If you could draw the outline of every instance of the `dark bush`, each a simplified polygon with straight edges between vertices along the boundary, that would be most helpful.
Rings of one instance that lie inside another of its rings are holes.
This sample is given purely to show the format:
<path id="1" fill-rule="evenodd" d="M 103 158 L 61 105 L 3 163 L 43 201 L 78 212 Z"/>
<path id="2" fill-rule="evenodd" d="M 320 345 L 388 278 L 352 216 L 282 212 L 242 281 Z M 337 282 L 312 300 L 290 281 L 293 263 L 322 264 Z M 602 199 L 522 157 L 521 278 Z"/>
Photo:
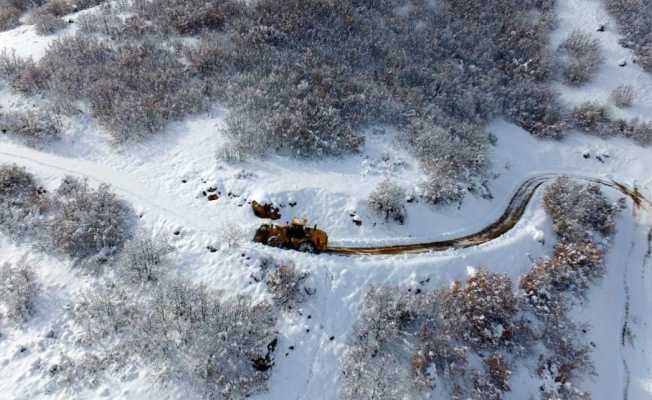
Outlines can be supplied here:
<path id="1" fill-rule="evenodd" d="M 21 322 L 25 322 L 31 318 L 35 313 L 35 308 L 34 301 L 39 292 L 40 286 L 37 281 L 36 276 L 32 269 L 29 265 L 23 263 L 16 266 L 11 266 L 8 262 L 0 266 L 0 305 L 4 306 L 6 316 L 11 319 Z"/>
<path id="2" fill-rule="evenodd" d="M 407 216 L 406 210 L 404 205 L 406 195 L 404 190 L 400 186 L 389 180 L 385 179 L 378 184 L 375 190 L 370 193 L 368 199 L 368 205 L 369 209 L 385 218 L 386 221 L 393 220 L 403 225 Z"/>
<path id="3" fill-rule="evenodd" d="M 592 184 L 582 184 L 573 182 L 570 178 L 563 177 L 556 180 L 546 188 L 544 196 L 544 207 L 552 219 L 554 231 L 563 239 L 572 243 L 578 243 L 590 238 L 593 232 L 607 236 L 613 232 L 614 226 L 615 209 L 603 194 L 599 186 Z"/>
<path id="4" fill-rule="evenodd" d="M 56 210 L 50 222 L 49 230 L 51 242 L 53 247 L 73 257 L 84 258 L 92 256 L 101 252 L 110 254 L 121 248 L 125 241 L 131 236 L 131 225 L 130 218 L 132 213 L 129 207 L 115 196 L 104 183 L 96 189 L 90 188 L 87 182 L 73 177 L 67 176 L 57 190 L 55 200 Z"/>
<path id="5" fill-rule="evenodd" d="M 590 81 L 603 61 L 599 40 L 593 37 L 588 33 L 580 31 L 574 31 L 563 41 L 559 48 L 564 78 L 567 83 L 573 85 L 581 85 Z"/>

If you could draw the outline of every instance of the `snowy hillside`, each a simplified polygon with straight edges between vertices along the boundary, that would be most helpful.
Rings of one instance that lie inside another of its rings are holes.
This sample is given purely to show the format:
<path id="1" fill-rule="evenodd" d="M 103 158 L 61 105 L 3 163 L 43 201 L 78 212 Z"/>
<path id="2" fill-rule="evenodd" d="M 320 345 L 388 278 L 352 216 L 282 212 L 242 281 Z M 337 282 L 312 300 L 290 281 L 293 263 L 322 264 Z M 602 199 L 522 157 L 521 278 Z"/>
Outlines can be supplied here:
<path id="1" fill-rule="evenodd" d="M 618 23 L 603 0 L 527 1 L 513 28 L 527 30 L 515 51 L 488 28 L 436 35 L 424 26 L 435 20 L 455 30 L 493 13 L 460 1 L 393 1 L 390 16 L 375 1 L 289 2 L 287 16 L 270 2 L 188 1 L 202 18 L 179 22 L 171 15 L 184 15 L 183 1 L 50 2 L 0 0 L 0 26 L 0 399 L 356 399 L 546 399 L 643 400 L 652 398 L 652 256 L 652 111 L 652 75 L 633 48 L 623 48 Z M 251 200 L 279 207 L 282 225 L 296 215 L 328 233 L 329 246 L 367 247 L 432 242 L 476 233 L 499 219 L 518 187 L 530 177 L 549 173 L 617 182 L 637 190 L 630 198 L 606 185 L 591 186 L 580 180 L 548 182 L 536 191 L 517 224 L 503 235 L 478 246 L 393 255 L 312 254 L 252 242 L 262 220 L 252 213 Z M 408 37 L 454 40 L 484 32 L 487 40 L 465 54 L 455 50 L 430 74 L 426 56 L 406 47 Z M 305 48 L 322 41 L 340 52 L 350 49 L 322 36 L 328 29 L 346 31 L 352 48 L 369 44 L 370 16 L 378 15 L 378 36 L 389 41 L 352 61 Z M 574 66 L 567 38 L 580 29 L 597 42 L 600 62 L 582 69 L 588 80 L 580 84 L 559 71 Z M 376 210 L 368 199 L 387 181 L 395 185 L 393 197 Z M 630 105 L 617 108 L 613 90 L 624 85 L 634 89 Z M 487 67 L 481 49 L 491 41 L 505 60 Z M 267 57 L 247 72 L 234 72 L 255 50 Z M 400 68 L 367 87 L 365 80 L 385 69 Z M 307 39 L 284 53 L 277 51 L 295 36 Z M 391 61 L 370 67 L 378 52 Z M 196 59 L 217 52 L 209 67 Z M 309 23 L 294 15 L 297 9 L 316 20 Z M 261 12 L 259 27 L 246 26 Z M 330 17 L 341 10 L 351 21 Z M 264 97 L 279 91 L 278 102 Z M 288 54 L 297 59 L 279 66 Z M 442 106 L 438 96 L 454 98 Z"/>

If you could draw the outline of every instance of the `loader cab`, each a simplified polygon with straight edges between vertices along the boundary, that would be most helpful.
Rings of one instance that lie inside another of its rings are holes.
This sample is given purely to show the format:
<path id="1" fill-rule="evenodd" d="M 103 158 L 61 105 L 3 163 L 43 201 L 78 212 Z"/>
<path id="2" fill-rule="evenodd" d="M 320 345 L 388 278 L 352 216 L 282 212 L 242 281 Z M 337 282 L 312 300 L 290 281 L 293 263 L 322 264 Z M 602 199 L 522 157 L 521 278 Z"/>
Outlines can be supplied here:
<path id="1" fill-rule="evenodd" d="M 292 218 L 291 222 L 288 229 L 288 234 L 290 238 L 304 238 L 306 235 L 306 231 L 305 226 L 307 221 L 303 218 Z"/>

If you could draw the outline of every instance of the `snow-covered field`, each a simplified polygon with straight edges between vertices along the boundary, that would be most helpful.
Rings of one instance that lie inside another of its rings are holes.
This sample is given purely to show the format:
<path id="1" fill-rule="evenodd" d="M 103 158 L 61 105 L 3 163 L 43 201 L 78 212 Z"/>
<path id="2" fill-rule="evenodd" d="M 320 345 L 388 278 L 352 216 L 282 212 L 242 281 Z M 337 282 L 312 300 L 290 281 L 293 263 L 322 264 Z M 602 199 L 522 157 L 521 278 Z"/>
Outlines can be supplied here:
<path id="1" fill-rule="evenodd" d="M 52 190 L 66 174 L 88 178 L 91 184 L 107 183 L 137 210 L 142 226 L 169 237 L 175 248 L 172 257 L 176 275 L 220 289 L 266 296 L 261 284 L 250 282 L 255 260 L 265 255 L 288 261 L 309 272 L 317 294 L 303 305 L 302 315 L 284 314 L 279 326 L 280 340 L 269 392 L 255 397 L 259 399 L 336 399 L 338 363 L 364 293 L 370 285 L 442 287 L 480 267 L 510 275 L 515 280 L 529 268 L 532 260 L 550 253 L 555 240 L 538 193 L 515 228 L 492 243 L 469 249 L 413 255 L 347 257 L 332 255 L 309 255 L 268 248 L 248 242 L 260 221 L 254 217 L 247 201 L 254 199 L 282 204 L 283 222 L 296 214 L 328 231 L 331 243 L 339 245 L 418 242 L 453 237 L 475 231 L 496 219 L 519 184 L 528 177 L 546 171 L 615 179 L 636 187 L 647 197 L 652 199 L 652 150 L 623 139 L 606 140 L 574 133 L 560 142 L 539 140 L 514 125 L 498 119 L 488 128 L 498 139 L 492 150 L 491 200 L 469 195 L 460 207 L 436 208 L 418 202 L 409 204 L 406 225 L 386 223 L 367 211 L 366 197 L 385 176 L 391 176 L 408 188 L 416 188 L 421 175 L 412 155 L 397 144 L 391 129 L 369 132 L 361 155 L 307 162 L 276 156 L 234 164 L 219 163 L 214 155 L 221 141 L 222 109 L 170 124 L 164 133 L 141 143 L 115 146 L 94 122 L 80 117 L 69 120 L 62 142 L 37 151 L 0 136 L 0 164 L 13 163 L 26 167 Z M 652 210 L 635 210 L 631 202 L 617 220 L 617 232 L 607 255 L 607 275 L 573 311 L 577 320 L 589 322 L 588 340 L 594 343 L 595 376 L 587 378 L 584 386 L 596 400 L 642 400 L 652 398 L 652 299 L 647 298 L 652 288 L 651 261 L 646 257 Z M 75 353 L 79 330 L 70 320 L 70 306 L 77 293 L 92 286 L 95 278 L 73 268 L 68 259 L 42 253 L 30 243 L 16 243 L 0 234 L 0 262 L 15 263 L 25 257 L 35 268 L 44 289 L 37 301 L 37 316 L 23 327 L 0 321 L 0 399 L 175 399 L 188 398 L 190 392 L 181 384 L 163 388 L 142 369 L 134 368 L 111 375 L 96 389 L 75 393 L 56 389 L 34 365 L 55 362 L 62 353 Z M 598 0 L 559 1 L 559 27 L 550 40 L 555 47 L 567 33 L 578 27 L 594 32 L 598 24 L 607 23 L 607 32 L 598 33 L 607 61 L 591 84 L 580 89 L 558 86 L 564 100 L 575 104 L 592 98 L 606 101 L 612 88 L 627 82 L 639 89 L 634 106 L 621 115 L 652 120 L 652 76 L 630 62 L 623 69 L 616 64 L 622 59 L 632 60 L 631 52 L 618 46 L 616 28 Z M 0 33 L 0 48 L 13 48 L 21 55 L 41 56 L 51 37 L 36 36 L 30 26 Z M 507 399 L 527 399 L 539 392 L 527 370 L 514 375 Z M 28 109 L 32 103 L 0 86 L 0 105 L 5 109 Z M 241 243 L 235 248 L 222 245 L 224 226 L 241 226 Z M 201 192 L 213 186 L 222 194 L 217 202 L 209 202 Z M 624 323 L 632 333 L 631 340 L 621 340 Z M 352 213 L 362 217 L 362 226 L 352 223 Z M 46 337 L 52 329 L 58 333 L 56 340 Z M 214 253 L 205 250 L 210 244 L 220 248 Z M 619 194 L 605 189 L 615 202 Z"/>

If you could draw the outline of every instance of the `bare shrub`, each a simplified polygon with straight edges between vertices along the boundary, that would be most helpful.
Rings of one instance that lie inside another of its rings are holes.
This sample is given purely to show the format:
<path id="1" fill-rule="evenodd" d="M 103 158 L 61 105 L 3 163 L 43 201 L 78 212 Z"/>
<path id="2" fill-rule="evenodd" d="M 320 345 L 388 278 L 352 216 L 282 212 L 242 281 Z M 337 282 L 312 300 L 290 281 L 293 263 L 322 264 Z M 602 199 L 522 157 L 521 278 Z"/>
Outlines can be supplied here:
<path id="1" fill-rule="evenodd" d="M 635 95 L 634 88 L 630 85 L 620 85 L 613 90 L 610 96 L 611 101 L 619 108 L 626 108 L 631 107 L 634 100 Z"/>
<path id="2" fill-rule="evenodd" d="M 398 185 L 388 179 L 385 179 L 378 184 L 374 191 L 369 194 L 368 201 L 368 207 L 375 213 L 383 216 L 386 221 L 392 220 L 402 224 L 404 223 L 407 216 L 404 204 L 405 200 L 405 191 Z"/>
<path id="3" fill-rule="evenodd" d="M 616 211 L 603 194 L 599 186 L 592 184 L 581 184 L 573 182 L 570 178 L 563 177 L 556 180 L 546 188 L 544 196 L 544 207 L 552 219 L 555 232 L 564 240 L 574 243 L 580 242 L 591 237 L 593 232 L 608 236 L 614 231 L 614 219 Z"/>
<path id="4" fill-rule="evenodd" d="M 161 236 L 152 237 L 152 235 L 141 231 L 135 238 L 127 242 L 122 250 L 118 265 L 121 272 L 127 281 L 134 283 L 158 282 L 164 273 L 164 266 L 165 258 L 173 249 L 171 245 Z"/>
<path id="5" fill-rule="evenodd" d="M 56 211 L 50 222 L 49 231 L 51 244 L 55 248 L 73 257 L 84 258 L 92 256 L 101 252 L 110 254 L 119 249 L 130 236 L 131 230 L 130 218 L 132 214 L 130 208 L 113 194 L 107 185 L 102 184 L 95 190 L 91 188 L 85 180 L 80 180 L 74 177 L 68 176 L 63 181 L 57 190 L 55 199 Z"/>
<path id="6" fill-rule="evenodd" d="M 0 116 L 0 128 L 3 132 L 11 134 L 27 143 L 29 145 L 37 147 L 59 139 L 62 131 L 62 123 L 58 116 L 48 110 L 40 110 L 38 111 L 16 112 Z"/>
<path id="7" fill-rule="evenodd" d="M 304 272 L 298 271 L 296 267 L 292 265 L 285 266 L 281 265 L 268 272 L 265 278 L 265 282 L 267 287 L 270 292 L 275 303 L 283 307 L 290 309 L 294 308 L 299 304 L 304 302 L 307 294 L 306 291 L 305 282 L 309 275 Z"/>
<path id="8" fill-rule="evenodd" d="M 31 318 L 36 312 L 34 302 L 34 300 L 38 294 L 40 287 L 31 266 L 24 263 L 15 266 L 5 263 L 0 268 L 0 304 L 6 309 L 6 316 L 16 321 L 25 322 Z"/>
<path id="9" fill-rule="evenodd" d="M 75 309 L 75 319 L 81 326 L 85 326 L 89 343 L 100 343 L 104 351 L 119 352 L 128 358 L 135 358 L 148 364 L 161 379 L 187 379 L 205 398 L 245 398 L 264 390 L 270 377 L 276 340 L 275 326 L 277 317 L 271 305 L 263 303 L 254 304 L 250 298 L 240 296 L 231 300 L 223 300 L 224 293 L 209 290 L 202 286 L 179 282 L 162 285 L 152 293 L 120 290 L 114 281 L 104 289 L 96 289 L 87 293 Z"/>
<path id="10" fill-rule="evenodd" d="M 559 48 L 563 71 L 563 75 L 567 83 L 573 85 L 581 85 L 590 81 L 603 61 L 599 40 L 593 37 L 588 33 L 580 31 L 573 31 L 562 43 Z"/>

